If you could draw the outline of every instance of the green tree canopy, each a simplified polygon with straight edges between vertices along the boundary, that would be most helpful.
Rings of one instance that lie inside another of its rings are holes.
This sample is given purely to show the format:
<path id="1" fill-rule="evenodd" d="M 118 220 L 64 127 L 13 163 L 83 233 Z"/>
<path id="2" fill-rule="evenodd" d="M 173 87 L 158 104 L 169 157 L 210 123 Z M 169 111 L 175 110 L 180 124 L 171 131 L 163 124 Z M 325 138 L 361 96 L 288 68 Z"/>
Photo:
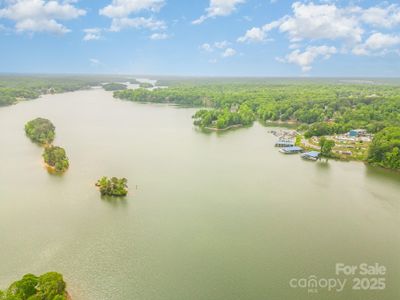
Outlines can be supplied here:
<path id="1" fill-rule="evenodd" d="M 125 178 L 119 178 L 121 179 L 114 177 L 110 178 L 103 176 L 96 184 L 97 187 L 98 185 L 101 195 L 104 196 L 110 196 L 121 197 L 126 196 L 128 192 L 127 179 Z"/>
<path id="2" fill-rule="evenodd" d="M 69 161 L 66 155 L 66 151 L 62 148 L 57 146 L 49 146 L 44 149 L 43 157 L 46 164 L 51 167 L 57 172 L 62 172 L 66 171 L 69 167 Z"/>
<path id="3" fill-rule="evenodd" d="M 103 84 L 102 87 L 107 91 L 116 91 L 123 90 L 127 89 L 127 86 L 125 84 L 117 83 L 106 83 L 108 84 Z"/>
<path id="4" fill-rule="evenodd" d="M 29 121 L 25 126 L 25 131 L 27 135 L 32 141 L 41 145 L 51 144 L 53 142 L 55 135 L 55 127 L 52 123 L 52 122 L 47 119 L 43 118 L 36 118 L 36 119 Z"/>
<path id="5" fill-rule="evenodd" d="M 375 135 L 369 150 L 368 158 L 368 162 L 372 164 L 391 169 L 400 170 L 400 127 L 387 127 Z"/>
<path id="6" fill-rule="evenodd" d="M 331 157 L 332 155 L 332 151 L 335 146 L 335 141 L 324 138 L 326 137 L 321 137 L 319 143 L 319 144 L 321 148 L 321 155 L 327 157 Z"/>
<path id="7" fill-rule="evenodd" d="M 0 291 L 0 300 L 66 300 L 67 298 L 66 285 L 61 274 L 54 272 L 49 272 L 38 277 L 32 274 L 28 274 L 24 275 L 22 279 L 17 281 L 13 283 L 3 292 Z"/>

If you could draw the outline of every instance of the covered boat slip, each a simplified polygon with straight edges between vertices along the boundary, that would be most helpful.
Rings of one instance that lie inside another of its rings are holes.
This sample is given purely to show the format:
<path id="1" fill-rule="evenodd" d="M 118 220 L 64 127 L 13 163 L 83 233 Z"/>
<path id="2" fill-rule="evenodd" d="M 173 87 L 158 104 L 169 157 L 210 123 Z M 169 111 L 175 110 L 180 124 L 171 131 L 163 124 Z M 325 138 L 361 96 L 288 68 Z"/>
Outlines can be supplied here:
<path id="1" fill-rule="evenodd" d="M 318 160 L 320 156 L 320 152 L 314 151 L 310 151 L 312 152 L 307 152 L 301 155 L 302 158 L 304 159 L 311 160 L 315 161 Z"/>
<path id="2" fill-rule="evenodd" d="M 280 139 L 275 143 L 275 147 L 294 147 L 295 145 L 295 144 L 294 140 L 288 139 Z"/>
<path id="3" fill-rule="evenodd" d="M 295 154 L 303 152 L 303 148 L 295 146 L 291 146 L 293 147 L 286 147 L 282 148 L 279 150 L 281 153 L 288 154 Z"/>

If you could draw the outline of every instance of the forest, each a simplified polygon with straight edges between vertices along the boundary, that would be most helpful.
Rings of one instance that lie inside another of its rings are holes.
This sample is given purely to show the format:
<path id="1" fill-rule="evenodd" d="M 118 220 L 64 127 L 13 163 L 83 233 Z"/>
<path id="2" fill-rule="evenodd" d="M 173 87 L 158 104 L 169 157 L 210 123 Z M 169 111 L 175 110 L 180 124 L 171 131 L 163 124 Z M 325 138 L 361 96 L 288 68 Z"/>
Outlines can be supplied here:
<path id="1" fill-rule="evenodd" d="M 254 115 L 253 120 L 297 123 L 304 124 L 303 129 L 310 129 L 310 134 L 319 135 L 345 132 L 352 128 L 366 128 L 369 132 L 374 133 L 388 126 L 400 126 L 400 84 L 396 82 L 369 84 L 344 83 L 333 81 L 302 81 L 294 83 L 282 81 L 282 83 L 263 83 L 259 80 L 239 82 L 234 81 L 212 82 L 199 80 L 199 82 L 185 81 L 176 81 L 167 89 L 159 89 L 152 91 L 143 89 L 118 91 L 113 94 L 117 98 L 132 101 L 144 102 L 171 103 L 188 106 L 206 107 L 217 111 L 210 113 L 200 112 L 194 116 L 196 124 L 200 126 L 209 127 L 211 122 L 217 128 L 217 118 L 228 120 L 227 122 L 219 121 L 219 126 L 227 127 L 237 122 L 246 125 L 239 121 L 237 115 L 231 115 L 232 107 L 237 108 L 238 112 L 250 109 Z"/>
<path id="2" fill-rule="evenodd" d="M 387 127 L 375 135 L 372 143 L 369 149 L 368 162 L 374 165 L 390 169 L 400 170 L 400 127 Z"/>

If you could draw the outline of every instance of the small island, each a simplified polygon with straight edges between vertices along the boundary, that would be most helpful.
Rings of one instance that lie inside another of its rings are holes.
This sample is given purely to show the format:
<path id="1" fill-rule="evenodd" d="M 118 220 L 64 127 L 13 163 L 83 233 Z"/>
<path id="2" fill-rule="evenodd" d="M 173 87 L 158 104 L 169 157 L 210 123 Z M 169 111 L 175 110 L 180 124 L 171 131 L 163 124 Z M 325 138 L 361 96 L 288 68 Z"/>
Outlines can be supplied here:
<path id="1" fill-rule="evenodd" d="M 127 89 L 127 85 L 120 83 L 106 83 L 108 84 L 103 84 L 102 86 L 105 91 L 116 91 L 123 90 Z"/>
<path id="2" fill-rule="evenodd" d="M 104 196 L 123 197 L 127 195 L 128 191 L 127 180 L 126 178 L 122 178 L 120 179 L 115 177 L 109 178 L 104 176 L 99 180 L 97 181 L 96 186 L 99 187 L 100 192 L 102 196 Z"/>
<path id="3" fill-rule="evenodd" d="M 129 83 L 134 84 L 138 84 L 139 86 L 140 82 L 138 81 L 137 80 L 137 79 L 129 79 Z"/>
<path id="4" fill-rule="evenodd" d="M 66 290 L 66 284 L 63 279 L 62 275 L 56 272 L 49 272 L 39 276 L 28 274 L 24 275 L 20 280 L 16 281 L 9 286 L 6 290 L 2 291 L 0 289 L 0 300 L 37 300 L 41 299 L 62 300 L 69 300 L 71 299 Z"/>
<path id="5" fill-rule="evenodd" d="M 66 151 L 62 148 L 57 146 L 49 146 L 45 148 L 43 155 L 44 161 L 45 163 L 47 168 L 50 172 L 61 173 L 65 172 L 69 167 L 69 161 L 66 155 Z"/>
<path id="6" fill-rule="evenodd" d="M 144 89 L 149 88 L 153 88 L 154 86 L 153 84 L 146 82 L 141 82 L 139 85 L 140 88 L 146 88 Z"/>
<path id="7" fill-rule="evenodd" d="M 52 122 L 47 119 L 43 118 L 36 118 L 36 119 L 29 121 L 25 126 L 25 130 L 26 134 L 31 140 L 31 141 L 40 145 L 47 145 L 52 143 L 55 137 L 55 127 L 52 123 Z"/>

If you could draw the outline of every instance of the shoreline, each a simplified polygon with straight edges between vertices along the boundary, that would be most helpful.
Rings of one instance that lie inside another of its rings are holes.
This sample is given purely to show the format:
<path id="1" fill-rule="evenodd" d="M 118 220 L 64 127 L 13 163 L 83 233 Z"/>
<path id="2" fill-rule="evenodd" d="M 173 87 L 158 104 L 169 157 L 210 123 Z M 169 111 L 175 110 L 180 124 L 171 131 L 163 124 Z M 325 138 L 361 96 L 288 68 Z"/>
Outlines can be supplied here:
<path id="1" fill-rule="evenodd" d="M 227 126 L 229 127 L 218 129 L 220 128 L 208 127 L 203 127 L 203 129 L 205 129 L 213 131 L 226 131 L 230 129 L 243 127 L 243 125 L 241 124 L 234 124 L 236 125 Z"/>

